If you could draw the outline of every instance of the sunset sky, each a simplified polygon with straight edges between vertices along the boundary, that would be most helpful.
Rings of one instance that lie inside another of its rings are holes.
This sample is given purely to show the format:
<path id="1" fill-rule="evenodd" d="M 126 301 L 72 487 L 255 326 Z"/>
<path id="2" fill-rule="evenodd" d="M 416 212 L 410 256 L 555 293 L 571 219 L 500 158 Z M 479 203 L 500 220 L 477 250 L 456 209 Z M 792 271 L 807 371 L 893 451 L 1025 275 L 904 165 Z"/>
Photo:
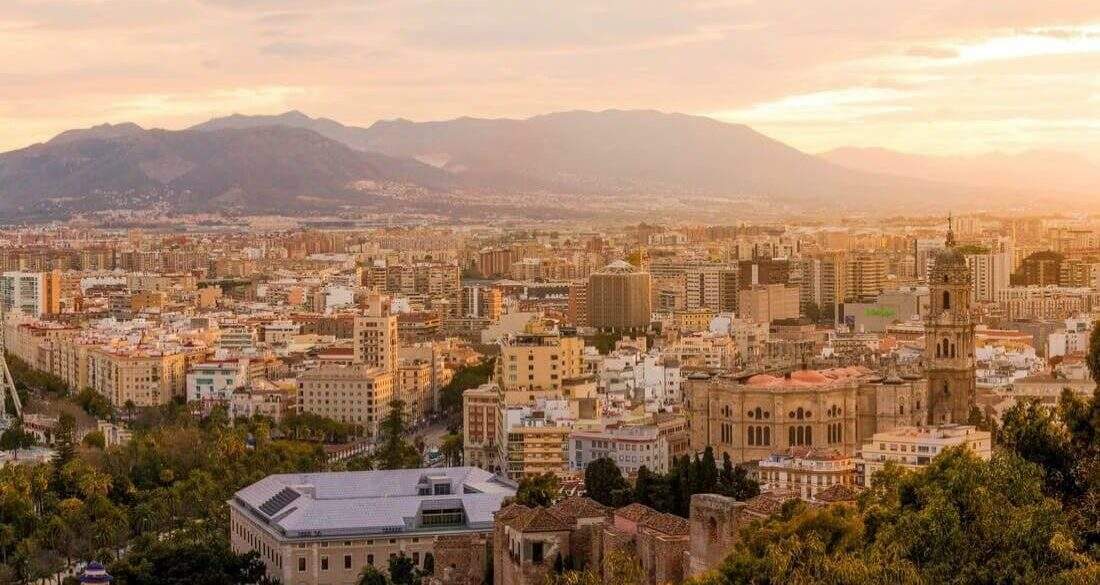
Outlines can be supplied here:
<path id="1" fill-rule="evenodd" d="M 129 120 L 147 127 L 177 128 L 227 113 L 278 113 L 292 108 L 362 126 L 381 118 L 521 117 L 568 109 L 654 109 L 699 114 L 748 125 L 805 151 L 816 152 L 839 146 L 881 146 L 910 152 L 946 154 L 1053 149 L 1100 157 L 1100 2 L 1083 0 L 796 0 L 597 1 L 235 0 L 2 0 L 0 15 L 0 151 L 44 140 L 65 129 Z"/>

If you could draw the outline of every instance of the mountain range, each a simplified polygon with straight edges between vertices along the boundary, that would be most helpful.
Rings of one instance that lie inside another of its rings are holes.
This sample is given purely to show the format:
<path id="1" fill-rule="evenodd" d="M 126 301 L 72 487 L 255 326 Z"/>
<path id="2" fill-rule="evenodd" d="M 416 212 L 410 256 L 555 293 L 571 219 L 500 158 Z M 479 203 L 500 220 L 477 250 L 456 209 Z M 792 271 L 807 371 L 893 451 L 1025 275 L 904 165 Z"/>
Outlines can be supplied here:
<path id="1" fill-rule="evenodd" d="M 754 199 L 764 206 L 800 210 L 912 212 L 981 207 L 995 198 L 1000 206 L 1035 204 L 1038 187 L 1008 180 L 982 181 L 983 173 L 952 172 L 946 161 L 938 165 L 888 151 L 843 149 L 815 156 L 795 149 L 742 125 L 725 123 L 704 117 L 646 111 L 561 112 L 519 120 L 462 118 L 442 122 L 380 121 L 368 127 L 356 127 L 294 111 L 274 116 L 231 115 L 177 131 L 142 128 L 129 123 L 66 131 L 47 142 L 0 154 L 0 211 L 12 215 L 63 215 L 82 211 L 152 207 L 177 211 L 233 210 L 244 213 L 286 213 L 353 208 L 452 214 L 458 210 L 505 204 L 517 209 L 564 208 L 590 200 L 628 209 L 645 196 L 655 200 L 718 207 Z M 1077 180 L 1089 188 L 1089 169 Z"/>

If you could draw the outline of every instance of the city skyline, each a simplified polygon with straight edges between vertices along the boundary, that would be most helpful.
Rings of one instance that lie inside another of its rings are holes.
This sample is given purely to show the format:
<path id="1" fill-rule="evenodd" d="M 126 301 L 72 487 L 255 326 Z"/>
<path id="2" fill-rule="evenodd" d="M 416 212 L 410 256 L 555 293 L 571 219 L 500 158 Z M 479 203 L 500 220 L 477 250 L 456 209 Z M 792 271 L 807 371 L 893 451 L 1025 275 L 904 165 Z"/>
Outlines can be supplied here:
<path id="1" fill-rule="evenodd" d="M 931 2 L 915 10 L 900 3 L 800 3 L 797 10 L 751 2 L 693 2 L 673 7 L 655 3 L 561 4 L 516 7 L 506 3 L 385 3 L 219 0 L 176 2 L 14 2 L 0 19 L 0 73 L 9 97 L 0 108 L 0 151 L 46 140 L 66 129 L 129 121 L 148 127 L 180 128 L 228 113 L 271 114 L 294 109 L 359 125 L 400 117 L 426 121 L 459 117 L 526 117 L 559 110 L 652 109 L 701 115 L 749 126 L 804 151 L 816 153 L 843 146 L 878 147 L 921 154 L 972 155 L 996 151 L 1060 150 L 1091 158 L 1100 141 L 1100 95 L 1093 72 L 1100 63 L 1100 8 L 1077 2 L 990 2 L 961 8 L 952 2 Z"/>

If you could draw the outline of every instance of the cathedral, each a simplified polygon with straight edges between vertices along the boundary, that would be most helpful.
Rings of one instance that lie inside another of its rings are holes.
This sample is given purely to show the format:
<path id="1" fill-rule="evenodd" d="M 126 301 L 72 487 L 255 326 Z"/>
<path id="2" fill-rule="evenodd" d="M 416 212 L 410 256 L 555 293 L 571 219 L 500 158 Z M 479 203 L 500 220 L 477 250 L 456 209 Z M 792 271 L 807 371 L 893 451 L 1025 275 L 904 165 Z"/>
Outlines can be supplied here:
<path id="1" fill-rule="evenodd" d="M 930 295 L 930 309 L 925 324 L 925 344 L 924 365 L 928 387 L 928 424 L 932 425 L 952 422 L 961 424 L 966 422 L 975 397 L 975 328 L 971 308 L 972 277 L 964 256 L 957 248 L 950 218 L 945 249 L 937 254 L 929 277 Z"/>

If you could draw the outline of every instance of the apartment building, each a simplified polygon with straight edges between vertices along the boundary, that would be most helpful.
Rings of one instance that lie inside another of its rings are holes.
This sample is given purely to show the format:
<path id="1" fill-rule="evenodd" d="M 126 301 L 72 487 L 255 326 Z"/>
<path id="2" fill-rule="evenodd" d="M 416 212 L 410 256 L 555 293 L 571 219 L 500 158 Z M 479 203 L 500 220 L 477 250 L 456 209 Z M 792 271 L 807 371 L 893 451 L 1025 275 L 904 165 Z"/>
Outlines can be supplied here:
<path id="1" fill-rule="evenodd" d="M 385 416 L 394 392 L 394 375 L 382 369 L 362 364 L 357 364 L 349 367 L 335 366 L 323 366 L 306 371 L 298 376 L 298 412 L 315 414 L 346 423 L 362 425 L 365 434 L 372 436 L 377 434 L 380 422 Z"/>
<path id="2" fill-rule="evenodd" d="M 33 272 L 11 271 L 0 274 L 0 315 L 16 310 L 28 316 L 39 317 L 45 314 L 56 314 L 60 312 L 60 291 L 61 285 L 60 270 L 45 272 Z"/>
<path id="3" fill-rule="evenodd" d="M 496 379 L 505 391 L 522 390 L 559 390 L 564 379 L 578 376 L 584 373 L 583 351 L 584 339 L 555 332 L 547 333 L 526 333 L 504 340 L 501 345 L 501 355 L 497 363 Z"/>
<path id="4" fill-rule="evenodd" d="M 934 457 L 950 447 L 963 446 L 970 449 L 979 457 L 988 461 L 992 455 L 991 433 L 968 425 L 945 424 L 931 427 L 900 427 L 887 432 L 875 433 L 862 448 L 861 456 L 857 463 L 857 472 L 863 485 L 870 486 L 875 473 L 881 470 L 889 461 L 906 469 L 916 469 L 928 465 Z"/>
<path id="5" fill-rule="evenodd" d="M 397 317 L 390 313 L 388 304 L 383 297 L 375 295 L 368 299 L 364 314 L 355 316 L 353 337 L 354 359 L 356 363 L 379 368 L 391 373 L 396 372 L 398 360 L 398 343 L 399 339 Z"/>
<path id="6" fill-rule="evenodd" d="M 602 428 L 574 429 L 569 438 L 569 467 L 573 470 L 582 471 L 595 460 L 606 457 L 612 459 L 625 474 L 636 474 L 643 465 L 652 472 L 665 473 L 669 470 L 670 454 L 667 438 L 656 425 L 610 425 Z"/>
<path id="7" fill-rule="evenodd" d="M 498 409 L 501 403 L 500 387 L 488 382 L 476 388 L 467 389 L 463 394 L 463 426 L 464 464 L 488 470 L 495 470 L 497 462 Z"/>
<path id="8" fill-rule="evenodd" d="M 811 500 L 820 492 L 835 485 L 854 485 L 856 480 L 856 470 L 855 459 L 850 455 L 846 455 L 835 449 L 830 449 L 807 447 L 795 447 L 779 453 L 774 453 L 757 463 L 755 475 L 763 491 L 786 492 L 794 492 L 806 500 Z"/>

